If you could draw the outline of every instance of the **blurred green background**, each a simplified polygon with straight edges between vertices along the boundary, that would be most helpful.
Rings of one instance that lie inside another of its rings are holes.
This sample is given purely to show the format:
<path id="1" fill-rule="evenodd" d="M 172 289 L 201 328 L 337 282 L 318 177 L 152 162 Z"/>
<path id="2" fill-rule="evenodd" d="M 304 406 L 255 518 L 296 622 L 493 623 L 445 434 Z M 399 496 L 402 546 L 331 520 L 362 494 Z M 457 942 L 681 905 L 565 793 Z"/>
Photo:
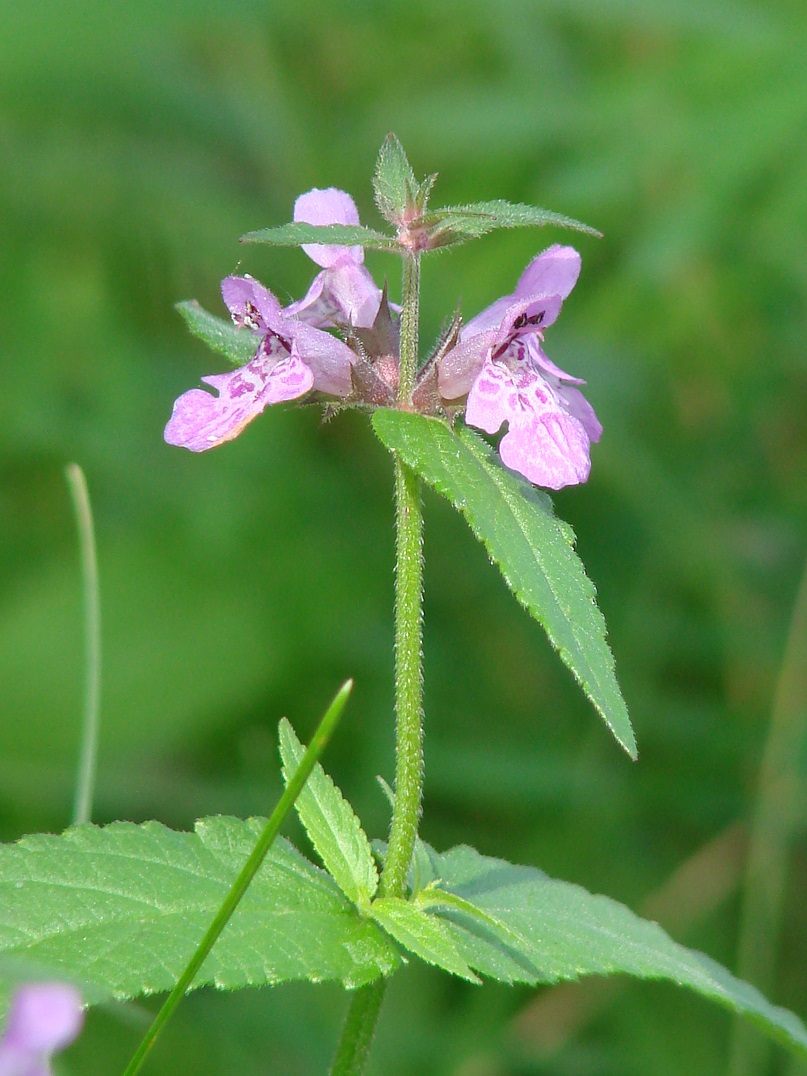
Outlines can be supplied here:
<path id="1" fill-rule="evenodd" d="M 341 679 L 356 677 L 355 696 L 326 762 L 374 835 L 384 835 L 388 813 L 374 775 L 392 776 L 392 490 L 390 461 L 361 416 L 345 415 L 323 427 L 315 410 L 272 410 L 235 442 L 201 457 L 164 446 L 161 433 L 175 397 L 222 364 L 186 334 L 172 303 L 192 296 L 219 313 L 218 281 L 233 270 L 253 272 L 282 298 L 302 295 L 314 268 L 300 252 L 238 247 L 240 233 L 287 220 L 297 193 L 334 184 L 354 193 L 364 222 L 377 225 L 369 175 L 387 129 L 401 137 L 417 173 L 440 171 L 434 204 L 500 197 L 539 204 L 599 226 L 602 241 L 553 231 L 500 233 L 431 260 L 424 269 L 424 346 L 459 300 L 468 317 L 511 288 L 529 258 L 553 241 L 576 242 L 584 272 L 546 346 L 556 363 L 589 381 L 588 394 L 606 428 L 588 484 L 555 497 L 599 592 L 641 751 L 638 765 L 623 755 L 448 504 L 427 493 L 426 669 L 427 779 L 423 835 L 440 848 L 462 841 L 614 896 L 755 981 L 776 1001 L 807 1015 L 807 860 L 805 842 L 807 611 L 792 619 L 806 555 L 807 477 L 807 87 L 804 0 L 628 0 L 296 3 L 253 0 L 32 0 L 0 3 L 0 336 L 3 364 L 0 440 L 0 834 L 4 840 L 69 822 L 82 688 L 81 601 L 76 537 L 62 470 L 73 459 L 86 469 L 97 520 L 104 621 L 103 721 L 96 820 L 156 818 L 182 828 L 204 813 L 265 814 L 279 791 L 275 722 L 287 713 L 304 740 Z M 622 981 L 537 992 L 460 984 L 413 966 L 392 984 L 371 1068 L 374 1074 L 671 1074 L 727 1072 L 734 1030 L 730 1016 L 667 986 Z M 302 985 L 226 996 L 203 991 L 186 1002 L 149 1063 L 152 1073 L 321 1073 L 346 1006 L 341 988 Z M 60 1072 L 119 1072 L 145 1026 L 147 1005 L 97 1011 Z M 804 1073 L 775 1047 L 755 1054 L 753 1036 L 741 1045 L 753 1073 Z M 399 295 L 396 262 L 375 255 L 368 263 Z M 745 886 L 750 840 L 767 893 Z"/>

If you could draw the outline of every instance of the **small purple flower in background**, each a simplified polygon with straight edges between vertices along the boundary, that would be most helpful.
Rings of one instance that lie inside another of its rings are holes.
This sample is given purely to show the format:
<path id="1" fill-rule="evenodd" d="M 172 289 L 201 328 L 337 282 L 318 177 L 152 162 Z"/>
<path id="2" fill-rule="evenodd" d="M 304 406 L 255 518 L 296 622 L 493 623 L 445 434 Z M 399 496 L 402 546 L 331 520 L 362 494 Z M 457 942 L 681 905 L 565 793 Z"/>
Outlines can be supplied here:
<path id="1" fill-rule="evenodd" d="M 304 244 L 301 249 L 324 270 L 316 276 L 305 297 L 287 308 L 286 313 L 319 328 L 338 327 L 371 328 L 378 312 L 382 294 L 364 265 L 364 252 L 361 246 L 332 246 L 317 244 Z M 300 196 L 295 202 L 294 221 L 320 226 L 332 224 L 360 225 L 358 211 L 352 198 L 346 192 L 333 188 L 314 189 Z"/>
<path id="2" fill-rule="evenodd" d="M 229 276 L 222 283 L 222 295 L 236 325 L 251 330 L 259 339 L 255 356 L 248 364 L 230 373 L 207 376 L 201 379 L 218 391 L 217 397 L 201 389 L 192 389 L 177 399 L 164 434 L 167 443 L 201 452 L 233 439 L 269 405 L 300 398 L 313 389 L 332 396 L 346 397 L 352 390 L 351 367 L 356 357 L 345 343 L 289 314 L 289 308 L 283 310 L 273 294 L 250 276 Z"/>
<path id="3" fill-rule="evenodd" d="M 81 997 L 76 988 L 57 982 L 24 985 L 18 989 L 13 999 L 4 1033 L 0 1039 L 0 1076 L 51 1076 L 50 1056 L 68 1045 L 79 1035 L 83 1022 Z"/>
<path id="4" fill-rule="evenodd" d="M 590 443 L 598 441 L 603 430 L 593 410 L 576 386 L 585 382 L 560 370 L 542 351 L 543 330 L 557 319 L 563 301 L 573 289 L 580 271 L 580 257 L 572 247 L 554 245 L 535 258 L 523 273 L 513 294 L 498 300 L 461 328 L 457 346 L 445 354 L 438 369 L 440 395 L 449 402 L 467 396 L 465 423 L 495 434 L 506 421 L 509 426 L 498 447 L 503 463 L 536 484 L 553 490 L 587 480 L 590 468 Z"/>

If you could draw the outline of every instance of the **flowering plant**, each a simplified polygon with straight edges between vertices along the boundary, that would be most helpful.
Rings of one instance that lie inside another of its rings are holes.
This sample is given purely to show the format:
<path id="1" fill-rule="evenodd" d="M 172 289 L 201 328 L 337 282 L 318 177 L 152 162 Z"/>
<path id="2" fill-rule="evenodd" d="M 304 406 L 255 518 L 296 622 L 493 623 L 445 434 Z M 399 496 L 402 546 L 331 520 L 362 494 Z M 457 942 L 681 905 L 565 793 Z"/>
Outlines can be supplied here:
<path id="1" fill-rule="evenodd" d="M 634 759 L 637 747 L 592 586 L 574 549 L 574 536 L 543 491 L 583 483 L 589 476 L 591 447 L 603 430 L 577 379 L 547 356 L 544 337 L 579 278 L 581 259 L 573 247 L 553 244 L 528 263 L 514 289 L 465 323 L 456 313 L 422 361 L 419 349 L 420 264 L 425 255 L 501 228 L 553 225 L 596 235 L 591 228 L 545 210 L 499 201 L 430 209 L 434 176 L 418 182 L 398 141 L 391 135 L 381 149 L 374 179 L 376 202 L 391 231 L 362 227 L 353 199 L 339 189 L 313 190 L 297 199 L 292 223 L 247 234 L 244 241 L 301 247 L 320 269 L 303 298 L 285 306 L 251 275 L 227 276 L 221 285 L 229 322 L 188 301 L 179 305 L 190 330 L 229 360 L 235 369 L 203 378 L 213 391 L 193 387 L 178 398 L 164 433 L 168 443 L 201 453 L 233 439 L 272 404 L 320 403 L 330 415 L 348 406 L 364 410 L 393 460 L 396 503 L 395 645 L 395 781 L 382 785 L 392 807 L 388 840 L 371 842 L 352 808 L 318 761 L 348 699 L 350 681 L 340 689 L 307 749 L 284 718 L 278 731 L 286 791 L 268 820 L 208 817 L 191 833 L 174 832 L 156 823 L 74 827 L 61 837 L 35 836 L 0 852 L 0 951 L 80 983 L 87 1004 L 170 989 L 168 998 L 125 1072 L 137 1073 L 170 1014 L 192 984 L 232 989 L 299 979 L 339 981 L 353 993 L 331 1071 L 343 1075 L 364 1070 L 388 979 L 403 963 L 416 958 L 474 984 L 486 979 L 533 985 L 620 971 L 642 978 L 667 978 L 750 1018 L 794 1050 L 807 1054 L 807 1028 L 708 958 L 678 945 L 657 926 L 607 898 L 461 846 L 441 853 L 419 838 L 424 776 L 422 629 L 423 561 L 421 483 L 434 487 L 463 515 L 520 603 L 538 622 L 621 747 Z M 404 267 L 400 306 L 393 303 L 363 265 L 366 248 L 396 254 Z M 324 872 L 277 834 L 293 805 L 324 868 Z M 500 438 L 496 447 L 474 431 Z"/>

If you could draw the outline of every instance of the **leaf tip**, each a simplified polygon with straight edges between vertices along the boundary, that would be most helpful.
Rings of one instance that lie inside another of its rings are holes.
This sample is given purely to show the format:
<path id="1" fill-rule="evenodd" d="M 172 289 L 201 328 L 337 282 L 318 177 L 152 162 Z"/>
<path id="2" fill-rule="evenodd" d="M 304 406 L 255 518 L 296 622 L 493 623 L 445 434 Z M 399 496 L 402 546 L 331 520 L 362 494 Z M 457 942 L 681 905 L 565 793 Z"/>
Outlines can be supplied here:
<path id="1" fill-rule="evenodd" d="M 634 737 L 631 730 L 630 736 L 622 737 L 618 737 L 618 741 L 633 762 L 638 762 L 638 748 Z"/>

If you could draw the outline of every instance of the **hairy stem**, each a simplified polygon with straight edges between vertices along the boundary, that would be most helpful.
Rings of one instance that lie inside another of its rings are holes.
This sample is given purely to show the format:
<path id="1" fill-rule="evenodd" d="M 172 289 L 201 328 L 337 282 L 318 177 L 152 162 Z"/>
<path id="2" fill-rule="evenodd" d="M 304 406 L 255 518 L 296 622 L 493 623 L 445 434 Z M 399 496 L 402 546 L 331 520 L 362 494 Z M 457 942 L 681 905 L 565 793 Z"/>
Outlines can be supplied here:
<path id="1" fill-rule="evenodd" d="M 423 569 L 422 536 L 423 527 L 419 479 L 397 455 L 394 460 L 396 512 L 395 629 L 396 779 L 394 804 L 388 851 L 380 889 L 383 896 L 401 896 L 405 895 L 407 874 L 413 853 L 420 815 L 423 779 L 422 640 Z M 403 274 L 398 407 L 410 407 L 418 362 L 420 259 L 419 254 L 407 254 L 403 260 Z"/>
<path id="2" fill-rule="evenodd" d="M 355 991 L 348 1010 L 340 1042 L 331 1070 L 331 1076 L 358 1076 L 364 1069 L 369 1053 L 386 988 L 386 980 L 380 979 Z"/>
<path id="3" fill-rule="evenodd" d="M 396 507 L 395 636 L 396 779 L 394 804 L 387 856 L 380 884 L 380 895 L 404 897 L 418 829 L 422 797 L 423 775 L 422 643 L 422 608 L 423 574 L 422 537 L 423 527 L 419 479 L 396 455 L 394 463 Z M 357 990 L 351 1001 L 332 1069 L 333 1076 L 357 1076 L 364 1070 L 386 987 L 383 979 Z M 420 263 L 418 254 L 403 257 L 403 280 L 398 407 L 409 410 L 417 373 Z"/>
<path id="4" fill-rule="evenodd" d="M 396 702 L 396 773 L 394 806 L 387 857 L 381 880 L 381 893 L 385 896 L 404 896 L 408 869 L 412 858 L 421 809 L 423 774 L 422 649 L 422 517 L 419 479 L 401 460 L 395 457 L 395 472 L 397 540 L 396 571 L 395 680 Z"/>
<path id="5" fill-rule="evenodd" d="M 400 329 L 400 355 L 398 401 L 398 406 L 405 409 L 410 407 L 417 373 L 418 361 L 419 305 L 420 270 L 420 254 L 406 254 L 403 259 L 402 309 Z"/>

